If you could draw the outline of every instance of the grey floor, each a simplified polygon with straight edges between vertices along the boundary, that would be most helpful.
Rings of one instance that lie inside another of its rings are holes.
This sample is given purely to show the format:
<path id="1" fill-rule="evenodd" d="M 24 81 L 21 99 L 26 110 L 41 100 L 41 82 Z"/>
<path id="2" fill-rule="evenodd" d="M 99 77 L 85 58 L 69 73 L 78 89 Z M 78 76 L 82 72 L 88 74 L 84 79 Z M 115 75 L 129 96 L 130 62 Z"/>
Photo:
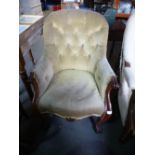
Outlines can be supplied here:
<path id="1" fill-rule="evenodd" d="M 28 118 L 24 117 L 20 118 L 20 131 L 19 135 L 20 139 L 19 138 L 20 144 L 19 148 L 20 152 L 20 155 L 135 155 L 135 142 L 134 138 L 130 138 L 126 143 L 122 143 L 119 141 L 122 130 L 122 126 L 118 109 L 117 104 L 117 91 L 113 92 L 112 97 L 113 106 L 114 110 L 114 116 L 112 120 L 102 125 L 104 131 L 98 135 L 94 130 L 92 120 L 95 120 L 97 118 L 86 118 L 81 120 L 75 121 L 69 121 L 50 114 L 48 115 L 36 116 L 32 116 L 31 109 L 31 103 L 25 90 L 22 82 L 20 78 L 20 99 L 22 103 L 24 108 L 29 116 Z M 117 42 L 115 45 L 115 53 L 113 53 L 112 58 L 111 64 L 116 73 L 118 70 L 118 62 L 119 54 L 115 55 L 116 52 L 120 52 L 121 47 L 121 43 Z M 33 48 L 34 53 L 36 62 L 38 60 L 42 52 L 42 43 L 41 39 L 38 39 L 38 43 Z M 28 63 L 27 69 L 30 72 L 34 66 L 30 63 Z M 29 61 L 28 55 L 25 55 L 25 60 Z M 110 50 L 110 44 L 109 42 L 108 50 Z"/>
<path id="2" fill-rule="evenodd" d="M 94 130 L 90 118 L 83 119 L 78 121 L 68 121 L 51 115 L 49 116 L 43 116 L 43 118 L 34 117 L 29 118 L 28 120 L 24 120 L 20 126 L 20 155 L 29 155 L 27 154 L 36 155 L 70 155 L 74 154 L 79 155 L 87 155 L 85 154 L 94 155 L 101 155 L 105 154 L 110 155 L 134 155 L 134 139 L 132 138 L 130 139 L 124 144 L 119 141 L 122 129 L 121 123 L 119 117 L 116 119 L 104 124 L 103 127 L 103 133 L 97 134 Z"/>

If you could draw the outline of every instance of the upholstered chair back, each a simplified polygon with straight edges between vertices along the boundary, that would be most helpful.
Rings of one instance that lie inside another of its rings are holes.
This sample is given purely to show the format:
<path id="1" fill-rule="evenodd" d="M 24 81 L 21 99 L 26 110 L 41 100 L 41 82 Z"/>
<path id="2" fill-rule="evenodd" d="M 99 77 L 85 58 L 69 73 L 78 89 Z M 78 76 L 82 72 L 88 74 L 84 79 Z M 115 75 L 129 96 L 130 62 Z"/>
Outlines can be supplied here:
<path id="1" fill-rule="evenodd" d="M 67 69 L 74 69 L 88 71 L 93 73 L 97 62 L 101 59 L 106 56 L 107 43 L 108 33 L 108 25 L 104 17 L 101 15 L 92 11 L 86 10 L 61 10 L 51 13 L 45 20 L 43 30 L 44 43 L 45 47 L 44 51 L 45 51 L 44 55 L 52 62 L 53 66 L 54 73 Z"/>

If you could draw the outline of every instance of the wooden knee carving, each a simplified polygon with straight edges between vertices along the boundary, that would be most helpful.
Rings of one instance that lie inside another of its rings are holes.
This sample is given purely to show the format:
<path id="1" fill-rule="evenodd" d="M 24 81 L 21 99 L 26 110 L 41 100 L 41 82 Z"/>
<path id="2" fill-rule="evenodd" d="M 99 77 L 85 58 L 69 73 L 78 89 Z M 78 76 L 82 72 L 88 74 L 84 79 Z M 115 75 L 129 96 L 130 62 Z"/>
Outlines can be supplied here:
<path id="1" fill-rule="evenodd" d="M 105 99 L 104 103 L 106 108 L 106 112 L 104 112 L 100 118 L 96 123 L 96 130 L 97 132 L 101 132 L 102 130 L 100 126 L 101 126 L 101 124 L 107 121 L 111 118 L 112 114 L 112 105 L 110 99 L 110 94 L 112 89 L 117 89 L 119 86 L 117 80 L 117 79 L 114 75 L 111 79 L 111 80 L 108 85 L 106 89 L 105 95 Z"/>

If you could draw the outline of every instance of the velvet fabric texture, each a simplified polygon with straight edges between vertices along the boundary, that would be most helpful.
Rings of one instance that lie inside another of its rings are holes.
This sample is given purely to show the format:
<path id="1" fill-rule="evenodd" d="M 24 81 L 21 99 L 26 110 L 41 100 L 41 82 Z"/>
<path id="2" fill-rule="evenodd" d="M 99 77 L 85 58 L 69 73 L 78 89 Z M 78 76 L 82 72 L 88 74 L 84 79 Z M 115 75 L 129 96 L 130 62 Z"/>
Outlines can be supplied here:
<path id="1" fill-rule="evenodd" d="M 111 77 L 115 75 L 106 58 L 106 54 L 108 31 L 108 24 L 103 16 L 95 12 L 88 10 L 61 10 L 59 11 L 53 12 L 45 19 L 44 24 L 43 30 L 44 44 L 44 50 L 43 55 L 41 59 L 36 66 L 34 70 L 38 77 L 39 84 L 40 90 L 40 95 L 38 103 L 38 107 L 41 112 L 51 112 L 62 117 L 68 118 L 79 119 L 90 116 L 101 116 L 106 109 L 104 105 L 105 95 L 105 91 L 107 86 L 111 79 Z"/>

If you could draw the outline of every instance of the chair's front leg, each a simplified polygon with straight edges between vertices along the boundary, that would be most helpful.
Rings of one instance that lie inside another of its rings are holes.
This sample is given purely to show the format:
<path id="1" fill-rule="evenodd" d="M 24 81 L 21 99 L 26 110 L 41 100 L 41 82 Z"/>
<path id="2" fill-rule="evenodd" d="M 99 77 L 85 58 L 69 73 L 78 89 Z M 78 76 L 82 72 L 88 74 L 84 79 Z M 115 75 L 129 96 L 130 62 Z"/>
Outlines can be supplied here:
<path id="1" fill-rule="evenodd" d="M 35 114 L 39 114 L 39 111 L 37 107 L 37 102 L 39 95 L 39 87 L 36 74 L 33 72 L 31 72 L 30 76 L 30 80 L 32 85 L 34 96 L 33 94 L 32 105 L 32 113 Z"/>
<path id="2" fill-rule="evenodd" d="M 46 114 L 42 114 L 39 110 L 37 106 L 39 94 L 39 87 L 37 75 L 33 72 L 31 72 L 30 77 L 31 85 L 32 83 L 33 92 L 34 96 L 33 94 L 32 105 L 32 117 L 36 119 L 37 118 L 41 119 L 40 120 L 41 126 L 42 127 L 45 129 L 49 128 L 51 123 L 49 117 L 50 116 Z"/>
<path id="3" fill-rule="evenodd" d="M 108 113 L 103 113 L 102 115 L 96 123 L 96 127 L 95 125 L 96 131 L 97 133 L 101 133 L 103 131 L 101 125 L 103 123 L 107 121 L 111 118 L 111 115 L 106 114 Z"/>
<path id="4" fill-rule="evenodd" d="M 119 87 L 118 85 L 117 78 L 114 76 L 113 76 L 110 81 L 106 89 L 105 95 L 105 99 L 104 103 L 106 108 L 106 112 L 102 114 L 102 115 L 98 121 L 96 123 L 96 127 L 95 125 L 96 129 L 96 132 L 102 132 L 101 124 L 107 121 L 111 118 L 112 114 L 112 105 L 110 99 L 110 94 L 112 89 L 115 89 Z"/>

